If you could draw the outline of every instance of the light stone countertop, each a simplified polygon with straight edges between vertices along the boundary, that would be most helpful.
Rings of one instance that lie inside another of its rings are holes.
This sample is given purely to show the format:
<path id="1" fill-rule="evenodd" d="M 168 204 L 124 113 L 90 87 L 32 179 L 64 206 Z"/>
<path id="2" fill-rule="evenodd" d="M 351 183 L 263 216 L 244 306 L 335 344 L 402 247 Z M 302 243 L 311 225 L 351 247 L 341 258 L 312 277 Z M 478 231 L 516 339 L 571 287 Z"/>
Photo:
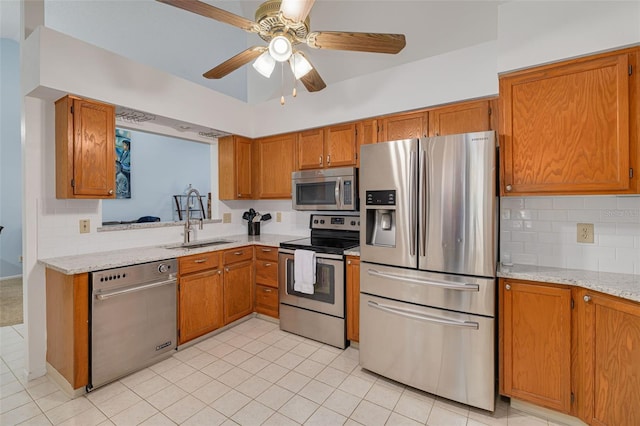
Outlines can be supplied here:
<path id="1" fill-rule="evenodd" d="M 497 276 L 499 277 L 577 286 L 626 299 L 640 302 L 640 275 L 591 271 L 540 266 L 515 264 L 510 266 L 499 264 Z"/>
<path id="2" fill-rule="evenodd" d="M 257 245 L 278 247 L 281 242 L 302 238 L 301 236 L 270 234 L 255 236 L 244 235 L 221 236 L 215 239 L 231 240 L 234 242 L 197 248 L 168 248 L 177 244 L 170 244 L 141 247 L 119 250 L 50 258 L 39 259 L 39 263 L 67 275 L 71 275 L 155 261 L 181 257 L 182 256 L 229 249 L 249 245 Z"/>
<path id="3" fill-rule="evenodd" d="M 346 255 L 353 256 L 360 256 L 360 248 L 359 246 L 348 250 L 345 250 L 344 254 Z"/>

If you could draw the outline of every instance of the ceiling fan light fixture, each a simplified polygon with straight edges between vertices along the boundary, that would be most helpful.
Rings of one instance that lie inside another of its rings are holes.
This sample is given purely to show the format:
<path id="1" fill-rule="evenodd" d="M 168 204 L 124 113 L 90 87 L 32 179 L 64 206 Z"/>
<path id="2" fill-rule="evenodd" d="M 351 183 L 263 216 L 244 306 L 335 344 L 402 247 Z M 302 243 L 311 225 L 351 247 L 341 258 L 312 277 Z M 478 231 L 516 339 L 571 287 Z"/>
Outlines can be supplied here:
<path id="1" fill-rule="evenodd" d="M 292 45 L 290 41 L 286 36 L 278 35 L 271 40 L 269 44 L 268 51 L 273 59 L 279 62 L 284 62 L 288 60 L 292 54 Z"/>
<path id="2" fill-rule="evenodd" d="M 313 68 L 309 61 L 306 59 L 302 53 L 298 51 L 293 54 L 289 60 L 289 62 L 292 72 L 297 80 L 303 77 L 310 72 Z"/>
<path id="3" fill-rule="evenodd" d="M 269 51 L 265 51 L 254 61 L 253 66 L 255 70 L 268 79 L 270 77 L 275 67 L 275 59 L 271 56 Z"/>

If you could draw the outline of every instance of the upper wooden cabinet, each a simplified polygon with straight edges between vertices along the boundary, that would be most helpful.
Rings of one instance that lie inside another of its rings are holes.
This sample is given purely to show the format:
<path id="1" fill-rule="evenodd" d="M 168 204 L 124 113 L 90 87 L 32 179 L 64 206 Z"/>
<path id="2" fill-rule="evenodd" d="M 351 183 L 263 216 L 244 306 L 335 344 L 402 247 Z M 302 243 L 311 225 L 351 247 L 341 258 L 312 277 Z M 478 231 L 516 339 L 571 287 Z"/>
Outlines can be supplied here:
<path id="1" fill-rule="evenodd" d="M 426 137 L 428 134 L 428 113 L 425 111 L 419 112 L 401 114 L 385 117 L 381 119 L 381 125 L 379 130 L 378 141 L 380 142 L 414 138 Z"/>
<path id="2" fill-rule="evenodd" d="M 377 143 L 378 141 L 378 119 L 369 119 L 361 121 L 356 124 L 356 167 L 360 167 L 360 147 L 363 145 Z"/>
<path id="3" fill-rule="evenodd" d="M 638 104 L 639 80 L 637 71 L 631 72 L 630 66 L 637 70 L 638 49 L 626 50 L 538 67 L 500 77 L 500 93 L 502 164 L 501 194 L 592 194 L 637 192 L 637 179 L 630 170 L 638 166 Z"/>
<path id="4" fill-rule="evenodd" d="M 291 198 L 291 175 L 295 168 L 295 148 L 296 134 L 288 134 L 261 138 L 254 141 L 255 157 L 257 164 L 255 168 L 257 172 L 254 179 L 254 197 L 260 199 L 276 199 Z"/>
<path id="5" fill-rule="evenodd" d="M 219 199 L 224 200 L 250 199 L 253 197 L 252 186 L 252 140 L 241 136 L 233 135 L 220 138 L 218 141 L 219 185 Z"/>
<path id="6" fill-rule="evenodd" d="M 346 124 L 333 126 L 300 132 L 298 135 L 297 147 L 298 155 L 298 166 L 299 170 L 350 166 L 356 166 L 356 124 L 352 123 Z"/>
<path id="7" fill-rule="evenodd" d="M 501 364 L 500 387 L 503 394 L 562 412 L 569 413 L 571 405 L 571 290 L 562 286 L 544 285 L 513 280 L 500 280 L 500 308 Z"/>
<path id="8" fill-rule="evenodd" d="M 66 96 L 55 102 L 56 154 L 56 198 L 115 198 L 115 107 L 111 105 L 82 99 L 71 96 Z"/>
<path id="9" fill-rule="evenodd" d="M 441 136 L 464 133 L 492 130 L 493 129 L 491 120 L 492 110 L 489 100 L 467 102 L 429 110 L 428 115 L 428 136 Z"/>

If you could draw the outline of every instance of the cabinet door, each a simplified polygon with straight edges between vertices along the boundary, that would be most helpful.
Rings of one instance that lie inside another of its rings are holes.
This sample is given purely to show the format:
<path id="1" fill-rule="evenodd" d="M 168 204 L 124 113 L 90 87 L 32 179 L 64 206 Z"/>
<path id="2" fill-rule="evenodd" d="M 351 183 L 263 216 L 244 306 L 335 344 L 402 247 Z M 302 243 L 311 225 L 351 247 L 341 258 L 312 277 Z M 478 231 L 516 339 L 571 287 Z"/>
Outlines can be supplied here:
<path id="1" fill-rule="evenodd" d="M 356 123 L 350 124 L 332 126 L 325 129 L 324 140 L 325 148 L 324 150 L 326 167 L 331 167 L 356 166 Z"/>
<path id="2" fill-rule="evenodd" d="M 115 198 L 115 108 L 111 105 L 66 96 L 56 102 L 56 198 Z"/>
<path id="3" fill-rule="evenodd" d="M 429 136 L 441 136 L 455 134 L 474 132 L 491 130 L 490 117 L 491 113 L 489 101 L 468 102 L 435 109 L 428 112 L 429 118 Z"/>
<path id="4" fill-rule="evenodd" d="M 560 194 L 608 193 L 623 192 L 631 189 L 630 160 L 629 54 L 618 54 L 587 60 L 578 60 L 558 65 L 546 66 L 502 77 L 500 81 L 501 129 L 503 152 L 503 181 L 501 186 L 503 194 L 551 193 Z"/>
<path id="5" fill-rule="evenodd" d="M 278 318 L 279 316 L 278 290 L 274 288 L 266 286 L 258 285 L 256 287 L 256 312 L 276 318 Z"/>
<path id="6" fill-rule="evenodd" d="M 580 289 L 576 300 L 580 337 L 580 342 L 577 346 L 579 353 L 579 377 L 583 380 L 577 400 L 579 407 L 579 415 L 589 424 L 595 425 L 626 426 L 637 425 L 640 418 L 640 304 L 586 290 Z"/>
<path id="7" fill-rule="evenodd" d="M 218 175 L 219 187 L 219 198 L 223 200 L 252 199 L 252 140 L 239 136 L 233 135 L 220 138 L 218 141 L 218 155 L 219 171 Z"/>
<path id="8" fill-rule="evenodd" d="M 383 118 L 382 121 L 381 136 L 379 137 L 379 141 L 389 141 L 413 138 L 418 138 L 427 136 L 428 122 L 428 116 L 427 112 L 420 112 L 416 113 L 402 114 Z"/>
<path id="9" fill-rule="evenodd" d="M 541 285 L 511 280 L 501 280 L 500 287 L 500 325 L 502 340 L 502 374 L 500 378 L 502 392 L 509 396 L 566 413 L 570 412 L 571 380 L 570 372 L 571 362 L 571 292 L 569 288 Z"/>
<path id="10" fill-rule="evenodd" d="M 224 267 L 224 325 L 228 324 L 253 312 L 254 289 L 253 270 L 253 261 L 243 261 Z"/>
<path id="11" fill-rule="evenodd" d="M 291 198 L 291 174 L 294 170 L 295 148 L 295 134 L 284 135 L 259 139 L 256 142 L 256 152 L 259 172 L 255 182 L 256 192 L 256 197 L 260 199 L 276 199 Z"/>
<path id="12" fill-rule="evenodd" d="M 323 168 L 325 166 L 324 159 L 323 134 L 323 129 L 314 129 L 299 133 L 297 142 L 298 162 L 298 170 Z"/>
<path id="13" fill-rule="evenodd" d="M 356 147 L 356 166 L 360 168 L 360 148 L 362 145 L 369 144 L 378 143 L 378 120 L 374 119 L 369 120 L 363 120 L 357 124 Z"/>
<path id="14" fill-rule="evenodd" d="M 219 328 L 223 325 L 223 293 L 220 270 L 217 269 L 181 276 L 179 282 L 179 345 Z"/>
<path id="15" fill-rule="evenodd" d="M 347 333 L 347 339 L 351 341 L 359 341 L 360 291 L 360 259 L 357 257 L 347 256 L 346 277 L 346 286 L 347 290 L 346 297 L 346 311 Z"/>

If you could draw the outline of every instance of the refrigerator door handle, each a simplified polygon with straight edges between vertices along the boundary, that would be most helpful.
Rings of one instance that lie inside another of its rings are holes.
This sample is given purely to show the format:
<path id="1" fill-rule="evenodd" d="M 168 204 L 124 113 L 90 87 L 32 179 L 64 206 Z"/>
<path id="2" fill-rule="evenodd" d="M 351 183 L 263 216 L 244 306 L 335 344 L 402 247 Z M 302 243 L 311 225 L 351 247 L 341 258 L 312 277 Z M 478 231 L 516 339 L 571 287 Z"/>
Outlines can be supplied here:
<path id="1" fill-rule="evenodd" d="M 416 187 L 417 175 L 417 165 L 416 152 L 412 151 L 410 154 L 410 168 L 409 177 L 410 219 L 410 255 L 415 257 L 416 251 L 416 246 L 415 248 L 416 240 L 417 218 L 417 208 L 416 204 L 417 196 Z"/>
<path id="2" fill-rule="evenodd" d="M 420 221 L 420 239 L 419 243 L 420 247 L 420 256 L 426 256 L 426 241 L 427 239 L 426 232 L 427 204 L 428 196 L 426 176 L 427 160 L 426 151 L 421 151 L 421 167 L 420 186 L 421 190 L 420 197 L 421 206 Z"/>
<path id="3" fill-rule="evenodd" d="M 401 316 L 423 321 L 449 326 L 467 328 L 475 329 L 475 330 L 479 329 L 479 323 L 471 321 L 458 321 L 425 314 L 415 311 L 382 304 L 372 301 L 368 301 L 368 306 L 372 308 L 377 309 Z"/>
<path id="4" fill-rule="evenodd" d="M 426 280 L 390 273 L 381 272 L 374 269 L 368 269 L 367 273 L 372 276 L 414 283 L 424 285 L 459 291 L 479 291 L 479 285 L 470 283 L 460 283 L 443 280 L 434 280 L 432 279 Z"/>

